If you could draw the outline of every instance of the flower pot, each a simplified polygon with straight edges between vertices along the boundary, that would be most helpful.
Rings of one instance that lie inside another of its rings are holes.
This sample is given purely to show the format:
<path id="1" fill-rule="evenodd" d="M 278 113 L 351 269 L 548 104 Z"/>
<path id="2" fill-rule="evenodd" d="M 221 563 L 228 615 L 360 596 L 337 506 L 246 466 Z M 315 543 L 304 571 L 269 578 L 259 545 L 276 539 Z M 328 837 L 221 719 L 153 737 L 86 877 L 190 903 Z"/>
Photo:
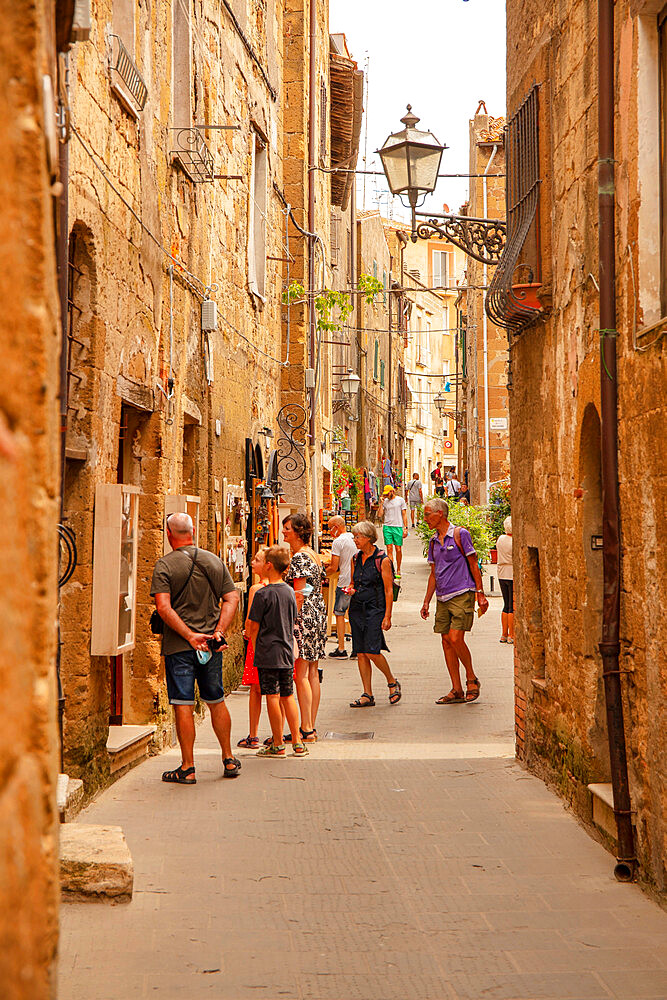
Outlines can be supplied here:
<path id="1" fill-rule="evenodd" d="M 497 564 L 498 558 L 497 548 L 492 548 L 490 551 L 490 560 L 491 564 Z"/>
<path id="2" fill-rule="evenodd" d="M 512 285 L 512 293 L 508 298 L 507 302 L 508 318 L 522 317 L 527 309 L 536 312 L 542 310 L 542 304 L 538 297 L 538 292 L 541 287 L 541 283 L 535 282 Z"/>

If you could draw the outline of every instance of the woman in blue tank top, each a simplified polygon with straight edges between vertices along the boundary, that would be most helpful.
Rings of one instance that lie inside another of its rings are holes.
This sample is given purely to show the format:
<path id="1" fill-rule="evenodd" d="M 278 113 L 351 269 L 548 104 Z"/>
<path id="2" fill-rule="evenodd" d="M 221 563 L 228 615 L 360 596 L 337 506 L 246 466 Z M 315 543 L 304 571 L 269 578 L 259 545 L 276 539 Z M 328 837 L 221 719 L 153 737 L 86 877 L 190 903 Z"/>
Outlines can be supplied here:
<path id="1" fill-rule="evenodd" d="M 352 561 L 352 596 L 349 611 L 349 617 L 354 648 L 358 655 L 358 664 L 364 692 L 350 707 L 363 708 L 375 706 L 375 700 L 372 691 L 372 668 L 373 664 L 383 673 L 388 682 L 390 703 L 395 706 L 401 698 L 401 685 L 393 675 L 383 651 L 388 651 L 384 633 L 390 629 L 393 603 L 393 575 L 391 562 L 385 553 L 379 550 L 376 545 L 377 533 L 374 524 L 362 520 L 351 529 L 358 552 Z"/>

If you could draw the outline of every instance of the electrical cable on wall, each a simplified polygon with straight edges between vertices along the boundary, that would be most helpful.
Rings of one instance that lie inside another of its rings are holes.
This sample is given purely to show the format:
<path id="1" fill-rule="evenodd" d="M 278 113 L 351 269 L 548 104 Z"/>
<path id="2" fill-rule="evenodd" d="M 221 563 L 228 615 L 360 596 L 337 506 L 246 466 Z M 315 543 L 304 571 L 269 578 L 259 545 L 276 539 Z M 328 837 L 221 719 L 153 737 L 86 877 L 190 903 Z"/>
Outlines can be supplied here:
<path id="1" fill-rule="evenodd" d="M 142 229 L 162 252 L 178 269 L 177 274 L 200 301 L 204 301 L 206 294 L 207 283 L 191 272 L 180 258 L 165 247 L 160 240 L 146 225 L 133 207 L 124 196 L 97 161 L 96 155 L 92 152 L 81 136 L 75 125 L 71 122 L 70 129 L 102 177 L 130 212 Z M 239 338 L 244 341 L 256 352 L 282 367 L 285 363 L 264 351 L 233 325 L 221 312 L 220 317 Z M 200 289 L 194 282 L 201 286 Z"/>

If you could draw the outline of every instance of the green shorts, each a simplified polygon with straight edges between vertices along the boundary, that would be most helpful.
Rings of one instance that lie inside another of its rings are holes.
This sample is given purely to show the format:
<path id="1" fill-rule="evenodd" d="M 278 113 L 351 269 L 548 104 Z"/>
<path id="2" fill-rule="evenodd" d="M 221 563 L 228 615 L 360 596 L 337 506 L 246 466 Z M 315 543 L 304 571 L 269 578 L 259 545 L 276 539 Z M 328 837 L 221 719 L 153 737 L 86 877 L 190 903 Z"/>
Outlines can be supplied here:
<path id="1" fill-rule="evenodd" d="M 451 630 L 470 631 L 473 625 L 475 608 L 475 594 L 472 590 L 444 601 L 437 600 L 434 627 L 434 633 L 445 634 Z"/>
<path id="2" fill-rule="evenodd" d="M 402 546 L 403 542 L 403 528 L 401 527 L 383 525 L 383 539 L 385 545 L 391 545 Z"/>

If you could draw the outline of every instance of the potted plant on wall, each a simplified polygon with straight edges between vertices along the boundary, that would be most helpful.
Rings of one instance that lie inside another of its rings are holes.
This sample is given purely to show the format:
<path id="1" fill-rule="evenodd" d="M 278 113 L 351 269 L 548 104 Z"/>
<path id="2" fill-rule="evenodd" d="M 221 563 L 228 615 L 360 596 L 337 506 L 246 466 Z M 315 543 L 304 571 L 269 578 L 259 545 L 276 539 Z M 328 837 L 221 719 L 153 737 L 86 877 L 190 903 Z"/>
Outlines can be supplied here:
<path id="1" fill-rule="evenodd" d="M 495 543 L 500 535 L 504 533 L 504 519 L 511 514 L 510 491 L 510 482 L 496 482 L 490 490 L 488 512 L 489 525 L 493 542 L 493 546 L 490 552 L 490 559 L 492 564 L 497 564 L 497 552 Z"/>
<path id="2" fill-rule="evenodd" d="M 513 283 L 511 287 L 511 293 L 508 297 L 507 304 L 508 318 L 525 317 L 527 311 L 538 312 L 542 310 L 543 306 L 539 298 L 539 291 L 542 286 L 542 282 L 535 282 L 532 268 L 525 264 L 518 264 L 512 277 L 517 276 L 517 272 L 525 271 L 527 281 Z"/>

